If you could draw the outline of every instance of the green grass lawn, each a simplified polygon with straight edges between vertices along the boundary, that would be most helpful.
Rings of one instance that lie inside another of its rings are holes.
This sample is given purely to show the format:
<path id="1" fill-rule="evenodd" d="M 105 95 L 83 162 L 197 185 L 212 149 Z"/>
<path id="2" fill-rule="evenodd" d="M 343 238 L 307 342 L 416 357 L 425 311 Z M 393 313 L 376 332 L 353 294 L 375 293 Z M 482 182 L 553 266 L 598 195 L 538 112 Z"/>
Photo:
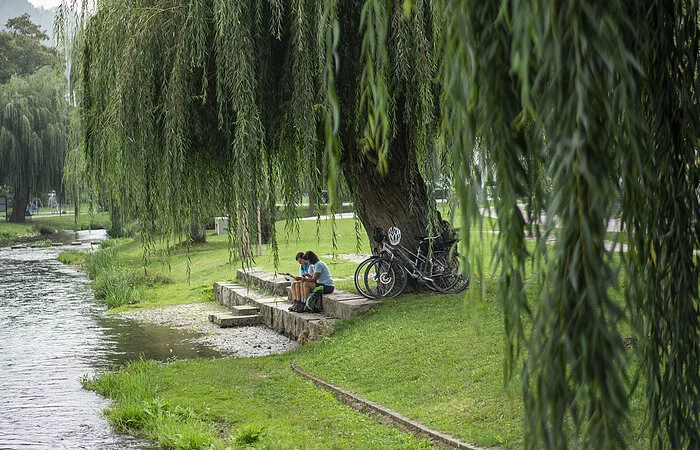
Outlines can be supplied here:
<path id="1" fill-rule="evenodd" d="M 395 410 L 412 419 L 474 445 L 510 449 L 523 447 L 523 407 L 518 376 L 505 385 L 503 374 L 504 333 L 502 312 L 496 299 L 497 283 L 492 275 L 490 250 L 496 235 L 486 230 L 481 241 L 473 234 L 474 249 L 483 252 L 479 258 L 472 257 L 472 265 L 481 261 L 487 280 L 472 279 L 472 287 L 461 295 L 440 295 L 420 291 L 385 300 L 369 313 L 337 323 L 334 334 L 285 354 L 258 358 L 181 361 L 165 364 L 144 361 L 86 382 L 87 386 L 116 400 L 107 415 L 115 426 L 140 433 L 165 446 L 180 448 L 244 448 L 248 445 L 261 448 L 424 448 L 427 443 L 353 410 L 291 371 L 291 363 L 329 382 Z M 158 249 L 147 258 L 147 271 L 171 280 L 146 289 L 140 303 L 118 309 L 212 300 L 211 286 L 215 281 L 232 281 L 241 262 L 229 262 L 228 236 L 208 235 L 208 243 L 191 247 L 175 246 L 168 254 Z M 329 221 L 299 221 L 301 233 L 285 236 L 284 222 L 278 224 L 280 272 L 296 272 L 295 252 L 313 249 L 327 262 L 340 289 L 355 290 L 351 278 L 357 265 L 342 258 L 342 254 L 369 253 L 369 244 L 352 219 L 335 221 L 336 248 L 333 252 L 331 225 Z M 108 243 L 116 250 L 119 264 L 143 271 L 144 258 L 141 244 L 131 239 Z M 631 449 L 646 446 L 640 431 L 645 401 L 638 388 L 632 399 L 633 422 L 628 434 Z M 274 259 L 268 246 L 253 265 L 274 271 Z"/>

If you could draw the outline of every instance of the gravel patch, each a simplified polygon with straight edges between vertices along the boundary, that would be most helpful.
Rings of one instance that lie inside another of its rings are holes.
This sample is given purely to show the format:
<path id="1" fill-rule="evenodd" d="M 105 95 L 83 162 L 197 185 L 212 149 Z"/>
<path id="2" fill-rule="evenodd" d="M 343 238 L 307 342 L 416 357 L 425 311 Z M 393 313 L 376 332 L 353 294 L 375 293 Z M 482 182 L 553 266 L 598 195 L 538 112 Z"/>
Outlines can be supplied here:
<path id="1" fill-rule="evenodd" d="M 210 302 L 167 306 L 158 308 L 137 309 L 120 313 L 121 316 L 129 319 L 173 328 L 184 331 L 196 333 L 199 335 L 194 341 L 210 347 L 225 354 L 242 357 L 259 356 L 286 352 L 299 346 L 295 341 L 277 333 L 263 325 L 247 327 L 227 328 L 220 328 L 208 320 L 209 314 L 219 312 L 231 312 L 229 309 L 217 303 Z"/>
<path id="2" fill-rule="evenodd" d="M 341 259 L 353 262 L 358 263 L 366 259 L 372 255 L 350 254 L 337 254 L 336 256 Z M 328 260 L 332 259 L 332 255 L 324 255 L 323 257 L 327 260 Z"/>

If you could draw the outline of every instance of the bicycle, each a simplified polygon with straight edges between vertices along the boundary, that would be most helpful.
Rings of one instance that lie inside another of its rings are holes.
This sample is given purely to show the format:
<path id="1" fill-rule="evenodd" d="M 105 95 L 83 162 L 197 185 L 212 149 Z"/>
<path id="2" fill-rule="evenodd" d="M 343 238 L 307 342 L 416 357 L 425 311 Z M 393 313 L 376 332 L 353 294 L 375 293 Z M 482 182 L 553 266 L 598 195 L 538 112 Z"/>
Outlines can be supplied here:
<path id="1" fill-rule="evenodd" d="M 407 277 L 410 276 L 430 289 L 444 293 L 459 293 L 469 286 L 469 277 L 463 277 L 460 268 L 460 261 L 456 246 L 456 240 L 439 236 L 421 238 L 416 254 L 400 244 L 402 232 L 396 227 L 390 227 L 388 235 L 378 228 L 373 234 L 373 239 L 381 244 L 381 250 L 371 257 L 361 262 L 355 273 L 355 286 L 361 294 L 369 298 L 392 297 L 402 293 L 407 283 Z M 363 280 L 359 279 L 364 268 Z"/>

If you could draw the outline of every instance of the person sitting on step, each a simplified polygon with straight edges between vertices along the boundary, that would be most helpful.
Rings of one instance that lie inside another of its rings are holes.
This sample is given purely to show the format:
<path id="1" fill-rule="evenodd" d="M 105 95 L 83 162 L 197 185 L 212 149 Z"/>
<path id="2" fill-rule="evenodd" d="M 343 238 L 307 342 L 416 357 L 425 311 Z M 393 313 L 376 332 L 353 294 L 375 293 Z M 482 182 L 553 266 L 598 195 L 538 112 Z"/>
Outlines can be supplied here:
<path id="1" fill-rule="evenodd" d="M 298 252 L 295 258 L 300 265 L 299 276 L 292 277 L 294 280 L 291 284 L 291 293 L 293 302 L 297 302 L 306 298 L 310 292 L 312 285 L 309 283 L 303 283 L 311 278 L 314 272 L 314 267 L 308 261 L 303 258 L 304 254 L 303 252 Z"/>
<path id="2" fill-rule="evenodd" d="M 309 284 L 309 290 L 319 286 L 323 286 L 323 294 L 331 294 L 334 290 L 334 283 L 329 268 L 324 262 L 319 260 L 318 256 L 312 251 L 307 251 L 302 258 L 314 266 L 314 271 L 311 277 L 308 281 L 304 281 L 304 284 Z"/>

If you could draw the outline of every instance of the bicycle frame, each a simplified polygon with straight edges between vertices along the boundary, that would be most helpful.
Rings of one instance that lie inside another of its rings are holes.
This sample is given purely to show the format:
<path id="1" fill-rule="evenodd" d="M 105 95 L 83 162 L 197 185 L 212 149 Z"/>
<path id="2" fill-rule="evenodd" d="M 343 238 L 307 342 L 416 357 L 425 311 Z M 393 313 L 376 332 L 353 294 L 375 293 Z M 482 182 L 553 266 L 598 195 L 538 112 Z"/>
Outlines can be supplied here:
<path id="1" fill-rule="evenodd" d="M 428 254 L 421 254 L 421 248 L 423 243 L 433 238 L 424 238 L 418 246 L 418 250 L 415 254 L 401 244 L 393 245 L 386 241 L 383 242 L 380 254 L 386 256 L 392 261 L 396 260 L 410 276 L 422 283 L 433 282 L 433 277 L 436 272 L 436 267 L 441 274 L 445 268 L 437 261 L 428 257 L 428 255 L 438 253 L 437 251 L 427 252 Z"/>

